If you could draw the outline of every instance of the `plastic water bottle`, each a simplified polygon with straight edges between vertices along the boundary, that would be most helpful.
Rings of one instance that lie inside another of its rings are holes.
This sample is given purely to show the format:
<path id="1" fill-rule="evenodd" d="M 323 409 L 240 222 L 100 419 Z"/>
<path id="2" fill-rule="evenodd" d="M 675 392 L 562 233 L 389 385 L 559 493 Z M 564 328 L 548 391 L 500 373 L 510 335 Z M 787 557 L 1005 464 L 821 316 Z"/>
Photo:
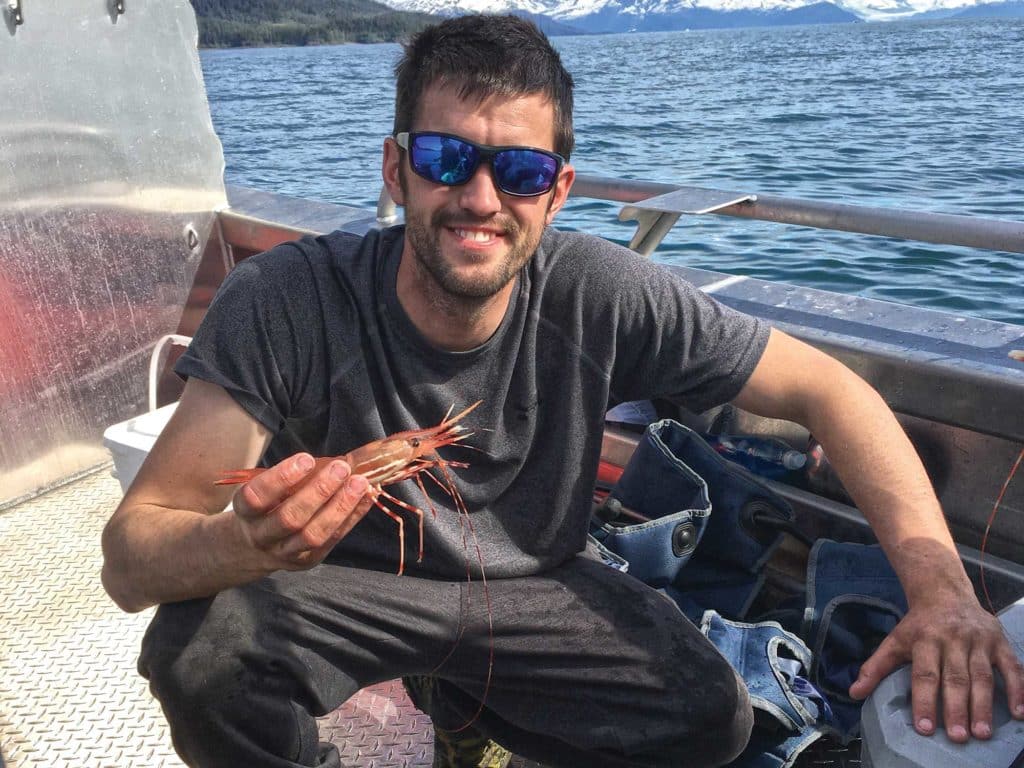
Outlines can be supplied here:
<path id="1" fill-rule="evenodd" d="M 735 435 L 704 435 L 706 440 L 714 450 L 726 458 L 739 464 L 754 473 L 767 478 L 783 478 L 803 468 L 806 463 L 806 455 L 779 440 L 757 436 Z"/>

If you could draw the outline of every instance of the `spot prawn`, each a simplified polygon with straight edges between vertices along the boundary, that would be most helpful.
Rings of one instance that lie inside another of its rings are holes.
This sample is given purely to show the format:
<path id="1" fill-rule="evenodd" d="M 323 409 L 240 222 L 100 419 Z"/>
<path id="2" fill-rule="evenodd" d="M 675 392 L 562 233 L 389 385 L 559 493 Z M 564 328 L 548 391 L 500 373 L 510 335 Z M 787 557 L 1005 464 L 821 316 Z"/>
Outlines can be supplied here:
<path id="1" fill-rule="evenodd" d="M 316 470 L 340 458 L 350 466 L 352 473 L 364 476 L 370 484 L 369 492 L 375 506 L 396 521 L 399 533 L 399 558 L 398 575 L 404 574 L 405 565 L 405 541 L 404 520 L 389 504 L 414 514 L 418 517 L 419 539 L 417 562 L 421 562 L 423 557 L 424 511 L 392 495 L 384 487 L 409 479 L 414 479 L 426 499 L 430 511 L 435 518 L 437 513 L 422 481 L 424 475 L 439 486 L 452 500 L 458 513 L 462 515 L 468 514 L 449 468 L 465 468 L 469 464 L 442 459 L 437 452 L 438 448 L 458 443 L 473 435 L 472 431 L 458 422 L 483 402 L 477 401 L 453 417 L 454 405 L 439 424 L 431 427 L 402 431 L 368 443 L 340 456 L 316 458 Z M 214 483 L 220 485 L 236 485 L 248 482 L 266 470 L 262 468 L 227 470 Z"/>

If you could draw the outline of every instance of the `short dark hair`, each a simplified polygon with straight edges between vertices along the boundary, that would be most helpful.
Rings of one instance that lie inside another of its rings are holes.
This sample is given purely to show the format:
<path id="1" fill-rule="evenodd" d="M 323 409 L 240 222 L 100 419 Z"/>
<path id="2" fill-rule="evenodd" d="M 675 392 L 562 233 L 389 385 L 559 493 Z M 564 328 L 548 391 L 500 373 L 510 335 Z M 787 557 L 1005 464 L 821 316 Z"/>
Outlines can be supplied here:
<path id="1" fill-rule="evenodd" d="M 434 84 L 454 87 L 462 98 L 496 95 L 508 97 L 542 94 L 552 102 L 555 115 L 555 150 L 568 160 L 574 145 L 572 121 L 573 101 L 573 80 L 545 35 L 531 21 L 511 15 L 468 15 L 449 19 L 423 29 L 404 45 L 404 54 L 394 69 L 397 80 L 394 133 L 411 130 L 423 93 Z"/>

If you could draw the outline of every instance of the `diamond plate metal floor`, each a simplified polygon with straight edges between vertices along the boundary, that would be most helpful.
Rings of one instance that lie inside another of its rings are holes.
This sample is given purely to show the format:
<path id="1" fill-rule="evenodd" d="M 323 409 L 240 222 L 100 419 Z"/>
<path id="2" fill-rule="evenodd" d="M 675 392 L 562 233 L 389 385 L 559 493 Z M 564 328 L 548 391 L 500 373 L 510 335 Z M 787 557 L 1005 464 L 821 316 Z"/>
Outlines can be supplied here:
<path id="1" fill-rule="evenodd" d="M 179 768 L 184 764 L 174 754 L 161 710 L 134 669 L 138 646 L 153 611 L 125 615 L 107 598 L 100 583 L 100 532 L 121 496 L 119 484 L 106 469 L 0 513 L 0 762 L 10 768 Z M 430 720 L 413 706 L 397 681 L 365 689 L 320 722 L 322 737 L 339 745 L 344 765 L 373 767 L 430 766 L 434 752 Z"/>

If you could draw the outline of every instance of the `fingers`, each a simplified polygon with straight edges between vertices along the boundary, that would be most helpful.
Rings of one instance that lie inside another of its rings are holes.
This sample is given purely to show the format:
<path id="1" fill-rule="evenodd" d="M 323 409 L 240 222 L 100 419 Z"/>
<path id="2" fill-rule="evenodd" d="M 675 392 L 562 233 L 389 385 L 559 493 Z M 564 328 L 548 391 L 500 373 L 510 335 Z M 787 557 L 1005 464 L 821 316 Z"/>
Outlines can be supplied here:
<path id="1" fill-rule="evenodd" d="M 940 659 L 936 658 L 936 663 L 941 665 L 941 691 L 945 729 L 948 737 L 957 744 L 968 741 L 969 701 L 973 686 L 968 661 L 969 651 L 962 642 L 955 642 L 946 648 Z M 988 677 L 989 714 L 987 722 L 991 721 L 991 672 L 989 668 Z M 936 647 L 936 657 L 942 651 Z M 934 702 L 929 709 L 934 712 Z M 938 685 L 934 694 L 938 696 Z M 916 708 L 917 698 L 915 694 L 914 699 Z M 984 687 L 979 684 L 979 689 Z"/>
<path id="2" fill-rule="evenodd" d="M 1010 709 L 1010 713 L 1016 720 L 1024 720 L 1024 668 L 1009 641 L 995 653 L 995 665 L 1007 687 L 1007 705 Z"/>
<path id="3" fill-rule="evenodd" d="M 992 737 L 995 681 L 993 667 L 999 670 L 1005 683 L 1008 709 L 1014 718 L 1024 721 L 1024 668 L 1007 639 L 998 620 L 979 606 L 961 601 L 951 609 L 940 611 L 911 610 L 863 666 L 849 692 L 857 700 L 867 697 L 888 674 L 907 661 L 912 661 L 912 688 L 911 695 L 914 729 L 923 736 L 935 733 L 941 700 L 941 712 L 947 736 L 955 743 L 966 743 L 970 738 L 987 739 Z"/>
<path id="4" fill-rule="evenodd" d="M 232 506 L 236 515 L 246 520 L 256 520 L 262 518 L 289 497 L 297 486 L 305 480 L 315 465 L 315 460 L 308 454 L 302 453 L 284 460 L 260 474 L 242 486 L 233 498 Z"/>
<path id="5" fill-rule="evenodd" d="M 969 705 L 970 727 L 971 733 L 975 738 L 986 739 L 992 736 L 993 704 L 993 694 L 994 680 L 991 661 L 987 653 L 983 653 L 976 649 L 972 649 L 969 666 L 970 678 L 970 696 Z"/>
<path id="6" fill-rule="evenodd" d="M 941 678 L 941 666 L 942 652 L 938 643 L 928 640 L 915 645 L 912 664 L 912 707 L 914 727 L 922 735 L 931 735 L 935 729 L 937 707 Z"/>
<path id="7" fill-rule="evenodd" d="M 316 469 L 303 478 L 292 494 L 285 497 L 270 511 L 250 522 L 254 539 L 267 549 L 274 549 L 284 540 L 301 531 L 346 482 L 350 474 L 350 468 L 344 461 L 336 460 Z"/>
<path id="8" fill-rule="evenodd" d="M 1014 652 L 1009 642 L 1005 642 L 996 653 L 996 666 L 1000 670 L 1006 687 L 1007 703 L 1011 714 L 1015 719 L 1024 720 L 1024 666 Z"/>
<path id="9" fill-rule="evenodd" d="M 299 454 L 283 461 L 252 479 L 235 495 L 234 512 L 245 530 L 250 546 L 270 557 L 270 568 L 296 569 L 309 567 L 321 561 L 335 544 L 355 526 L 372 504 L 367 480 L 361 476 L 352 476 L 348 464 L 340 460 L 315 462 L 309 454 Z"/>
<path id="10" fill-rule="evenodd" d="M 962 723 L 969 725 L 970 735 L 981 740 L 992 737 L 995 696 L 995 679 L 994 668 L 1000 671 L 1006 690 L 1006 703 L 1011 716 L 1019 720 L 1024 720 L 1024 669 L 997 619 L 989 614 L 984 613 L 987 625 L 965 635 L 964 645 L 969 647 L 969 697 L 961 720 L 959 700 L 955 702 L 951 711 L 948 705 L 943 708 L 946 716 L 953 719 L 947 722 L 947 733 L 953 741 L 967 741 L 968 735 L 959 729 Z M 950 681 L 943 680 L 943 696 L 950 697 Z M 958 686 L 954 671 L 953 688 Z"/>
<path id="11" fill-rule="evenodd" d="M 881 681 L 898 667 L 907 662 L 910 657 L 909 651 L 904 647 L 897 632 L 893 632 L 883 641 L 869 659 L 862 665 L 857 678 L 849 690 L 850 696 L 857 700 L 861 700 L 870 695 Z"/>
<path id="12" fill-rule="evenodd" d="M 292 559 L 298 564 L 317 562 L 362 519 L 373 503 L 371 495 L 366 494 L 370 486 L 363 476 L 354 476 L 349 478 L 321 507 L 303 527 L 283 540 L 278 549 L 282 557 Z"/>
<path id="13" fill-rule="evenodd" d="M 941 700 L 943 720 L 947 734 L 953 742 L 964 743 L 973 735 L 979 739 L 991 736 L 992 702 L 992 670 L 986 642 L 976 643 L 972 649 L 971 633 L 948 628 L 944 632 L 915 620 L 919 616 L 905 618 L 862 666 L 857 679 L 850 689 L 850 696 L 856 699 L 866 698 L 888 674 L 907 661 L 911 662 L 911 697 L 914 729 L 923 736 L 935 733 Z"/>

